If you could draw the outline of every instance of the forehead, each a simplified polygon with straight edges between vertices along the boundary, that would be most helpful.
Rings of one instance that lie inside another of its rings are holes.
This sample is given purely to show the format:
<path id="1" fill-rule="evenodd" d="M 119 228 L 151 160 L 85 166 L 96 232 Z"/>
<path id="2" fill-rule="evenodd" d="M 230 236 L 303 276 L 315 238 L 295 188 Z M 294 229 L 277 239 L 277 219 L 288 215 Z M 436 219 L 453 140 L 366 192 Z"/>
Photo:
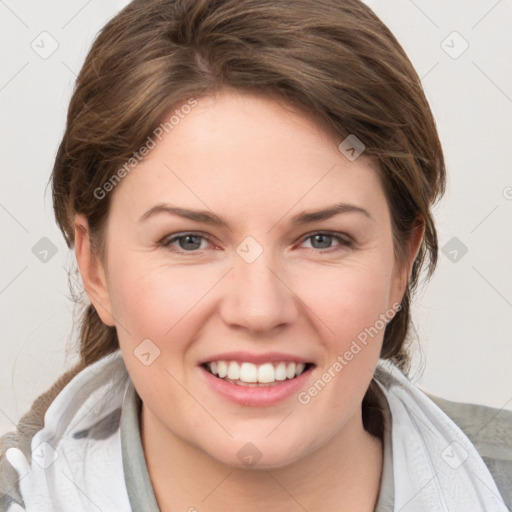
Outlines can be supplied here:
<path id="1" fill-rule="evenodd" d="M 371 207 L 375 213 L 386 204 L 375 164 L 363 155 L 351 162 L 338 148 L 341 141 L 324 130 L 308 116 L 287 104 L 282 104 L 273 99 L 236 92 L 226 92 L 197 100 L 197 105 L 180 116 L 174 116 L 180 120 L 154 146 L 144 160 L 118 184 L 113 199 L 113 209 L 126 208 L 139 215 L 159 203 L 170 202 L 202 210 L 209 209 L 216 212 L 229 212 L 236 217 L 243 212 L 244 216 L 253 214 L 275 220 L 275 216 L 293 210 L 300 211 L 341 202 L 361 203 Z"/>

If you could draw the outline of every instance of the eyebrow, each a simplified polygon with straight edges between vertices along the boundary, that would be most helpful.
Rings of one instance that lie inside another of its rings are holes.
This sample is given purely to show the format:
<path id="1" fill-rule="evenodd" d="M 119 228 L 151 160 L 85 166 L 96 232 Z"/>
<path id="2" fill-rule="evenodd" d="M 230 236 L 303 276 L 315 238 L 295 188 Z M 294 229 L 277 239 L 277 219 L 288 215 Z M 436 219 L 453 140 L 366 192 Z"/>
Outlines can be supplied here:
<path id="1" fill-rule="evenodd" d="M 224 227 L 230 229 L 228 223 L 211 211 L 201 210 L 192 210 L 180 207 L 173 206 L 169 204 L 161 203 L 153 207 L 147 211 L 138 219 L 140 223 L 151 217 L 161 213 L 172 214 L 194 221 L 211 225 Z M 346 213 L 356 213 L 361 214 L 373 220 L 369 212 L 365 209 L 355 205 L 344 203 L 339 203 L 320 210 L 308 212 L 304 211 L 291 218 L 290 224 L 295 225 L 303 225 L 328 219 L 336 215 Z"/>

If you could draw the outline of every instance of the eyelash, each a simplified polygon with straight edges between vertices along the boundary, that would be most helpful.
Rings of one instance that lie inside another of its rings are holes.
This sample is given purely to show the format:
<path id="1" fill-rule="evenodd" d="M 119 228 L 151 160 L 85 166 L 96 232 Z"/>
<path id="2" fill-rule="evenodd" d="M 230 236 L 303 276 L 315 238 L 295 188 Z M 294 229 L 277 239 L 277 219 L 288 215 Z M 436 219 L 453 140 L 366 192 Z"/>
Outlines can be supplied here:
<path id="1" fill-rule="evenodd" d="M 317 231 L 319 232 L 314 232 L 303 237 L 300 241 L 301 244 L 313 237 L 319 235 L 327 236 L 331 237 L 339 242 L 339 246 L 322 250 L 313 248 L 308 248 L 320 254 L 336 252 L 343 249 L 352 248 L 354 244 L 353 240 L 346 235 L 341 233 L 336 233 L 325 231 Z M 200 232 L 184 232 L 166 238 L 162 240 L 161 245 L 171 251 L 180 254 L 185 254 L 189 253 L 194 254 L 201 254 L 201 250 L 198 249 L 190 251 L 171 249 L 171 244 L 176 241 L 182 238 L 186 238 L 188 236 L 196 236 L 206 240 L 212 244 L 211 238 Z"/>

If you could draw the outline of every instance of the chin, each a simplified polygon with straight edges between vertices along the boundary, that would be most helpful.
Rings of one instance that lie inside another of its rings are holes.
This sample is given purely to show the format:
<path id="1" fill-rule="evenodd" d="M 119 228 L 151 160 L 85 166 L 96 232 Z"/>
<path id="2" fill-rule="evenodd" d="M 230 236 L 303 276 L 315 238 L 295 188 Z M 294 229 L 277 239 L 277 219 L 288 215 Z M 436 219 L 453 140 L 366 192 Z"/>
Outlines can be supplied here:
<path id="1" fill-rule="evenodd" d="M 226 447 L 220 452 L 218 444 L 213 451 L 207 451 L 212 458 L 221 463 L 238 469 L 259 470 L 266 470 L 283 468 L 288 466 L 299 460 L 304 453 L 304 442 L 289 443 L 288 445 L 284 445 L 282 441 L 276 439 L 271 442 L 266 438 L 253 437 L 254 441 L 248 441 L 230 440 L 230 447 Z M 249 435 L 244 439 L 250 439 Z M 301 445 L 301 449 L 296 447 Z"/>

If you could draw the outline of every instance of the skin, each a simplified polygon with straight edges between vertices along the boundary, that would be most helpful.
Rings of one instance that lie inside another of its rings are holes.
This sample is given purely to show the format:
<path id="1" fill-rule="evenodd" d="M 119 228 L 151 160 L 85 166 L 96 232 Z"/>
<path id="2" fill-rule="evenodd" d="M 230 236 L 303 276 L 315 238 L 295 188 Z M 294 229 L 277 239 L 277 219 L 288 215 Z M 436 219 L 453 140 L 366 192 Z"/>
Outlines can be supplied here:
<path id="1" fill-rule="evenodd" d="M 382 467 L 382 443 L 363 429 L 360 405 L 377 363 L 383 336 L 383 329 L 306 405 L 299 403 L 296 393 L 273 407 L 240 406 L 222 397 L 206 385 L 197 362 L 221 352 L 239 350 L 257 353 L 276 351 L 299 355 L 316 364 L 303 389 L 308 389 L 349 348 L 353 339 L 402 298 L 423 233 L 416 231 L 406 248 L 406 264 L 400 267 L 394 258 L 390 213 L 373 161 L 363 155 L 351 162 L 337 149 L 341 140 L 328 133 L 302 112 L 268 98 L 226 90 L 198 100 L 198 104 L 115 189 L 105 233 L 108 253 L 104 262 L 92 255 L 86 218 L 75 216 L 76 256 L 87 293 L 105 324 L 116 326 L 124 361 L 142 401 L 141 436 L 151 481 L 161 510 L 238 511 L 372 511 L 377 499 Z M 229 222 L 229 230 L 161 212 L 139 223 L 143 213 L 161 202 L 214 213 Z M 356 205 L 369 213 L 348 212 L 303 226 L 292 226 L 289 219 L 303 211 L 315 211 L 340 202 Z M 132 353 L 143 339 L 149 339 L 160 349 L 160 356 L 147 367 Z M 246 237 L 253 237 L 264 251 L 250 264 L 236 253 L 237 248 Z M 262 455 L 256 466 L 246 467 L 236 454 L 248 442 L 253 443 Z M 197 231 L 210 238 L 196 239 L 199 249 L 182 239 L 165 246 L 171 235 Z M 317 232 L 335 232 L 344 238 L 314 239 Z"/>

